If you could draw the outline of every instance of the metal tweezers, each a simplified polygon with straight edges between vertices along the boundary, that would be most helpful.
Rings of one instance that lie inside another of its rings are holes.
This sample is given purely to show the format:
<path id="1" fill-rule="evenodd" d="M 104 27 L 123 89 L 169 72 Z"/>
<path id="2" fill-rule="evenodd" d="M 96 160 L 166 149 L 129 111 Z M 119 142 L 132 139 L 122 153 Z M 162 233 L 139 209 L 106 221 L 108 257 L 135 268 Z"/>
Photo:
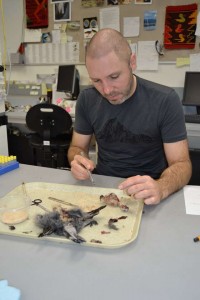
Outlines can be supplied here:
<path id="1" fill-rule="evenodd" d="M 79 206 L 66 201 L 52 197 L 48 197 L 48 199 L 55 201 L 59 203 L 65 204 L 71 206 Z"/>
<path id="2" fill-rule="evenodd" d="M 89 176 L 90 180 L 93 185 L 95 185 L 95 182 L 93 177 L 91 171 L 86 168 L 84 167 L 86 166 L 83 166 L 86 170 Z M 83 151 L 81 151 L 80 154 L 82 157 L 86 157 Z"/>

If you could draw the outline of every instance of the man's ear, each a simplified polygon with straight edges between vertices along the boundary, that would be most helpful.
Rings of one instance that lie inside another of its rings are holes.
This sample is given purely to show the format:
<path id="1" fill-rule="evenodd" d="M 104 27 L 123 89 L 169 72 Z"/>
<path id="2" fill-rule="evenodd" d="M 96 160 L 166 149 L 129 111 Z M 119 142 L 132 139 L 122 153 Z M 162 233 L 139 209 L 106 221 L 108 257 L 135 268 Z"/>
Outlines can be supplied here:
<path id="1" fill-rule="evenodd" d="M 130 62 L 130 66 L 133 71 L 136 69 L 136 56 L 133 52 L 131 55 Z"/>

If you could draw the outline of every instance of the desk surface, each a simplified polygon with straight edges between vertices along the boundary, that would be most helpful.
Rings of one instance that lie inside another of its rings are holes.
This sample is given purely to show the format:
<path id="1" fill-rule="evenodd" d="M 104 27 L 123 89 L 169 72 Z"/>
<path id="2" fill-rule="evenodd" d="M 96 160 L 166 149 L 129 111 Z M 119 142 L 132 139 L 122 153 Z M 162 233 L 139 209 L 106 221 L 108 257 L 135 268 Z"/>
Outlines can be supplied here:
<path id="1" fill-rule="evenodd" d="M 21 300 L 45 300 L 66 299 L 70 300 L 79 299 L 83 300 L 90 299 L 100 300 L 104 299 L 115 300 L 125 299 L 129 300 L 136 299 L 142 300 L 151 299 L 158 300 L 199 299 L 200 258 L 200 243 L 193 243 L 193 237 L 200 234 L 200 216 L 186 215 L 183 192 L 182 190 L 156 206 L 145 206 L 138 238 L 132 243 L 127 246 L 117 249 L 109 249 L 92 248 L 75 244 L 59 244 L 41 240 L 33 240 L 4 235 L 0 236 L 0 279 L 7 279 L 10 284 L 20 289 L 22 294 Z M 79 185 L 89 185 L 89 182 L 79 182 L 73 179 L 70 172 L 25 165 L 20 165 L 20 168 L 4 175 L 0 176 L 0 197 L 23 182 L 41 181 Z M 97 186 L 116 188 L 121 179 L 94 175 Z"/>

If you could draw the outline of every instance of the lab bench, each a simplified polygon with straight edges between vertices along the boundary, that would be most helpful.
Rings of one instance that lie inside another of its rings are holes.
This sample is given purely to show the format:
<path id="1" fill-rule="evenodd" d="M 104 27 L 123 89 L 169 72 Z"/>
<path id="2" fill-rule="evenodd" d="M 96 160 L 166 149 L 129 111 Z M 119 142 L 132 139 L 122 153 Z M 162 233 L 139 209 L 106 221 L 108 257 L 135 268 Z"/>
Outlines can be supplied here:
<path id="1" fill-rule="evenodd" d="M 200 234 L 200 217 L 193 215 L 186 215 L 183 190 L 180 190 L 158 205 L 152 206 L 145 206 L 137 239 L 126 246 L 113 249 L 104 249 L 96 247 L 89 247 L 78 244 L 64 244 L 49 242 L 45 238 L 31 239 L 2 234 L 0 239 L 1 259 L 1 277 L 21 291 L 21 299 L 37 300 L 44 299 L 52 300 L 59 299 L 91 299 L 100 300 L 104 299 L 127 300 L 137 299 L 144 300 L 178 300 L 199 299 L 200 258 L 199 260 L 200 242 L 194 243 L 193 238 Z M 19 168 L 2 176 L 1 181 L 0 198 L 23 182 L 44 182 L 82 186 L 91 186 L 89 181 L 78 181 L 74 179 L 69 171 L 59 170 L 20 164 Z M 113 177 L 94 175 L 96 187 L 116 188 L 122 179 Z M 191 200 L 193 195 L 191 192 Z"/>

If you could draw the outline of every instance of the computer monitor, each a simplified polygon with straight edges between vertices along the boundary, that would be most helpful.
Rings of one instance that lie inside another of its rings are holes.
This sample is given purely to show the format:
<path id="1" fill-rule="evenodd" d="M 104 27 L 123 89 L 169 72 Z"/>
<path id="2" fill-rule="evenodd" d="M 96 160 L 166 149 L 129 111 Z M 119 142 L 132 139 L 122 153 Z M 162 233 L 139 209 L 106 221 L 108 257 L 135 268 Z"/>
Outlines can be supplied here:
<path id="1" fill-rule="evenodd" d="M 71 99 L 77 99 L 80 90 L 79 87 L 79 75 L 78 71 L 75 66 L 76 65 L 60 65 L 58 70 L 57 89 L 58 92 L 64 92 L 69 98 L 71 95 Z"/>
<path id="2" fill-rule="evenodd" d="M 195 106 L 197 111 L 197 114 L 200 114 L 200 72 L 195 72 L 189 71 L 185 73 L 185 78 L 183 94 L 183 99 L 182 104 L 184 105 L 191 106 Z"/>

